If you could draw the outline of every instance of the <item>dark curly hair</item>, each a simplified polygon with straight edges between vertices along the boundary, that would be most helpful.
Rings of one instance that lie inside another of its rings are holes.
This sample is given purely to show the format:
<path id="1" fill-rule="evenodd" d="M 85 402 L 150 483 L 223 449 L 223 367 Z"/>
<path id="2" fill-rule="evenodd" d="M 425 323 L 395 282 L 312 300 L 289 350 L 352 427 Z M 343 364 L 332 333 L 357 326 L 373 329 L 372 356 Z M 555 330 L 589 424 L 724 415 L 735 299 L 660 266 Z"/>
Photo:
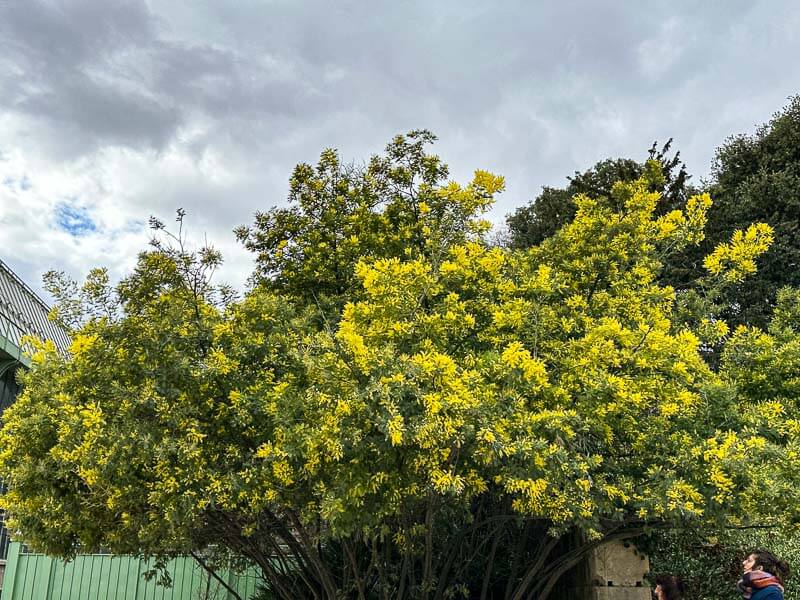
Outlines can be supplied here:
<path id="1" fill-rule="evenodd" d="M 667 574 L 663 574 L 656 576 L 654 580 L 656 585 L 660 586 L 665 595 L 666 600 L 678 600 L 682 597 L 686 590 L 685 585 L 679 576 Z"/>
<path id="2" fill-rule="evenodd" d="M 769 551 L 757 549 L 749 553 L 747 557 L 752 556 L 754 560 L 754 568 L 759 568 L 775 576 L 779 581 L 783 585 L 790 575 L 790 569 L 787 563 Z"/>

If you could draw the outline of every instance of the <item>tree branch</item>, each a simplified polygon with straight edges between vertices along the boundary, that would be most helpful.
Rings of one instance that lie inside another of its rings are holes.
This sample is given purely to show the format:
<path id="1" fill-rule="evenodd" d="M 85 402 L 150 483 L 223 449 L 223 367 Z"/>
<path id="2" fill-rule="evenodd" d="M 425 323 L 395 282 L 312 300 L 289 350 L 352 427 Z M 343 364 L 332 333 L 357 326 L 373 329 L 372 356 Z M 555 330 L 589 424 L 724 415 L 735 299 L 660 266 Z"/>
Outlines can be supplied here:
<path id="1" fill-rule="evenodd" d="M 231 594 L 235 597 L 236 600 L 243 600 L 236 590 L 232 587 L 217 574 L 216 571 L 204 562 L 197 553 L 190 551 L 189 553 L 196 562 L 204 569 L 219 583 Z"/>

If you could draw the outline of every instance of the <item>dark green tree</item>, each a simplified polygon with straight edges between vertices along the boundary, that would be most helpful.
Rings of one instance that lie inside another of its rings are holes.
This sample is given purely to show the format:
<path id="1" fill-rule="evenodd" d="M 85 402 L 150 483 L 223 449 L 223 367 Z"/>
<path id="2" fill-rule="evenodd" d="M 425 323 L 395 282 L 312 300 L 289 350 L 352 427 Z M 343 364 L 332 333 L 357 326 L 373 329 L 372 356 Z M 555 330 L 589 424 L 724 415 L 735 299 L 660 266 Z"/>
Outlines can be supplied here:
<path id="1" fill-rule="evenodd" d="M 766 327 L 776 303 L 777 293 L 782 286 L 800 286 L 800 96 L 794 96 L 787 105 L 752 135 L 742 134 L 730 137 L 717 151 L 712 170 L 712 180 L 709 191 L 715 203 L 710 210 L 705 242 L 689 258 L 695 262 L 717 243 L 729 238 L 733 231 L 753 222 L 766 222 L 774 228 L 775 242 L 763 258 L 756 276 L 727 290 L 717 301 L 723 307 L 721 315 L 732 324 L 743 324 Z"/>

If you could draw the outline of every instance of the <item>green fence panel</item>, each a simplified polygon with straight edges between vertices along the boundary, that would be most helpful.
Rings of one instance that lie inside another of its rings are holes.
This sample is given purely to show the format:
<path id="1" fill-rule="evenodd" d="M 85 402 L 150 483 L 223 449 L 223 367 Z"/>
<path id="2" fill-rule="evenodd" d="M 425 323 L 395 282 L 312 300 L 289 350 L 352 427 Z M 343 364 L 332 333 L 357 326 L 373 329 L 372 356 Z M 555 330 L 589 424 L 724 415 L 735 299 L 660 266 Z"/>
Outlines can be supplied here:
<path id="1" fill-rule="evenodd" d="M 70 562 L 65 562 L 38 554 L 22 553 L 20 543 L 11 543 L 0 600 L 234 600 L 233 596 L 192 559 L 187 557 L 176 558 L 168 563 L 168 571 L 172 580 L 172 587 L 159 586 L 155 579 L 145 580 L 142 574 L 148 570 L 148 562 L 137 558 L 107 555 L 80 555 Z M 242 573 L 222 571 L 217 574 L 245 600 L 250 599 L 258 589 L 259 575 L 254 568 Z"/>

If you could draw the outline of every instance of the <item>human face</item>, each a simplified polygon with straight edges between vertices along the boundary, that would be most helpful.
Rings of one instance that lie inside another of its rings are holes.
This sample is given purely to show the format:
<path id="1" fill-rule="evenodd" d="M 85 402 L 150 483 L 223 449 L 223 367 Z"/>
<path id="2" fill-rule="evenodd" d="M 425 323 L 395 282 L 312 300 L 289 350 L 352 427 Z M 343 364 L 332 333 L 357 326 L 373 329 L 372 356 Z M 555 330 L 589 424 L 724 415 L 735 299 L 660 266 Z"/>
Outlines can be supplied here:
<path id="1" fill-rule="evenodd" d="M 748 573 L 754 570 L 761 570 L 761 567 L 754 569 L 756 557 L 751 554 L 744 560 L 742 564 L 744 573 Z"/>
<path id="2" fill-rule="evenodd" d="M 666 597 L 663 590 L 662 589 L 660 584 L 656 586 L 655 591 L 655 595 L 657 600 L 666 600 Z"/>

